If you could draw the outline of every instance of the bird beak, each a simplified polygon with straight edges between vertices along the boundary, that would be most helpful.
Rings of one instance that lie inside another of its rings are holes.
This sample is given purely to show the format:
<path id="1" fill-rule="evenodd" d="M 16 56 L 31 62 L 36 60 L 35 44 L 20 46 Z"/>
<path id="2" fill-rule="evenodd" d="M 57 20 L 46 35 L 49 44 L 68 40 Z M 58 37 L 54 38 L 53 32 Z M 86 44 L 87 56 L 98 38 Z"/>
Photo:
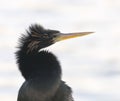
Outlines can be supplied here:
<path id="1" fill-rule="evenodd" d="M 69 39 L 83 36 L 84 36 L 95 32 L 77 32 L 75 33 L 67 33 L 69 34 L 58 33 L 58 34 L 54 41 L 56 42 Z"/>

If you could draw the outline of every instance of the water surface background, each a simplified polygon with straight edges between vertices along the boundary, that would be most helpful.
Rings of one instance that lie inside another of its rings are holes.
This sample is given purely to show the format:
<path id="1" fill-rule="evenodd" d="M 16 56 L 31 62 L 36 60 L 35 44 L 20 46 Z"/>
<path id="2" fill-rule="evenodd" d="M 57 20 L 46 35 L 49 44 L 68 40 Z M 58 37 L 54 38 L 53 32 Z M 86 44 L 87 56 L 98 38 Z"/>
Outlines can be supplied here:
<path id="1" fill-rule="evenodd" d="M 51 46 L 47 49 L 57 55 L 62 65 L 63 73 L 62 79 L 66 81 L 68 85 L 72 87 L 73 91 L 73 95 L 76 101 L 120 101 L 120 41 L 120 0 L 43 0 L 45 1 L 39 0 L 0 0 L 0 97 L 1 101 L 16 101 L 17 97 L 18 91 L 24 80 L 17 68 L 14 52 L 17 50 L 18 38 L 21 34 L 25 32 L 29 25 L 36 23 L 43 25 L 45 28 L 61 30 L 59 31 L 63 32 L 67 32 L 90 31 L 95 31 L 95 34 L 94 34 L 80 38 L 73 39 L 62 42 L 57 43 Z"/>

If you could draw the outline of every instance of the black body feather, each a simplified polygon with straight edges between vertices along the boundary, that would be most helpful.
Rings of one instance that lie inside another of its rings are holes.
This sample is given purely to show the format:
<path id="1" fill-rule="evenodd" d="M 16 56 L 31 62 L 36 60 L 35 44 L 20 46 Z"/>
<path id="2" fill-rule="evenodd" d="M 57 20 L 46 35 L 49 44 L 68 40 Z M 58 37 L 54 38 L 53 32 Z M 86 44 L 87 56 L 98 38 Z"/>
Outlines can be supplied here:
<path id="1" fill-rule="evenodd" d="M 19 69 L 21 72 L 21 73 L 25 79 L 25 81 L 21 87 L 19 91 L 18 97 L 17 101 L 73 101 L 71 93 L 71 88 L 66 85 L 61 79 L 61 68 L 60 64 L 55 55 L 54 56 L 51 52 L 45 51 L 38 51 L 41 49 L 53 44 L 54 42 L 53 38 L 56 37 L 56 33 L 59 33 L 59 31 L 45 29 L 39 25 L 32 25 L 27 32 L 27 34 L 22 36 L 20 39 L 20 42 L 19 49 L 16 53 L 17 61 L 19 68 Z"/>

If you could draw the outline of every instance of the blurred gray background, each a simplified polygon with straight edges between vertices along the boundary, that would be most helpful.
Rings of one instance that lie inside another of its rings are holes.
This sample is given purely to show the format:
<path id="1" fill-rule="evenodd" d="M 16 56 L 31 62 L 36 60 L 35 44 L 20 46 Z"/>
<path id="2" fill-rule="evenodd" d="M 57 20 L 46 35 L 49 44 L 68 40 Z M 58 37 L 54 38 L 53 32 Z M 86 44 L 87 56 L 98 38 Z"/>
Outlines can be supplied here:
<path id="1" fill-rule="evenodd" d="M 16 101 L 17 97 L 18 91 L 24 80 L 17 68 L 15 57 L 15 51 L 17 50 L 18 38 L 21 34 L 25 32 L 29 25 L 36 23 L 43 25 L 46 28 L 59 30 L 62 32 L 68 32 L 89 31 L 95 31 L 95 33 L 88 36 L 83 37 L 69 40 L 60 42 L 53 45 L 48 48 L 47 49 L 57 55 L 61 63 L 63 71 L 63 78 L 73 89 L 73 95 L 76 101 L 120 101 L 120 41 L 120 0 L 42 0 L 0 0 L 0 101 Z"/>

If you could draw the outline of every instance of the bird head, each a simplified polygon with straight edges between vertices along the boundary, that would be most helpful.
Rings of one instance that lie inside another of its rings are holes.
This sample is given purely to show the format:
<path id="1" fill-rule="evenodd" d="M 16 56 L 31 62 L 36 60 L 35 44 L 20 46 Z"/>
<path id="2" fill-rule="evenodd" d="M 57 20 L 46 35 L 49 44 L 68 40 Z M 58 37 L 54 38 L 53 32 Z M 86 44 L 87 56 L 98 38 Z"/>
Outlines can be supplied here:
<path id="1" fill-rule="evenodd" d="M 43 48 L 55 43 L 60 41 L 72 38 L 84 36 L 90 34 L 94 32 L 83 32 L 69 33 L 62 33 L 56 30 L 45 29 L 41 26 L 36 24 L 31 26 L 30 26 L 28 31 L 27 32 L 29 36 L 29 40 L 27 41 L 30 41 L 28 45 L 28 46 L 30 49 L 30 50 Z"/>

